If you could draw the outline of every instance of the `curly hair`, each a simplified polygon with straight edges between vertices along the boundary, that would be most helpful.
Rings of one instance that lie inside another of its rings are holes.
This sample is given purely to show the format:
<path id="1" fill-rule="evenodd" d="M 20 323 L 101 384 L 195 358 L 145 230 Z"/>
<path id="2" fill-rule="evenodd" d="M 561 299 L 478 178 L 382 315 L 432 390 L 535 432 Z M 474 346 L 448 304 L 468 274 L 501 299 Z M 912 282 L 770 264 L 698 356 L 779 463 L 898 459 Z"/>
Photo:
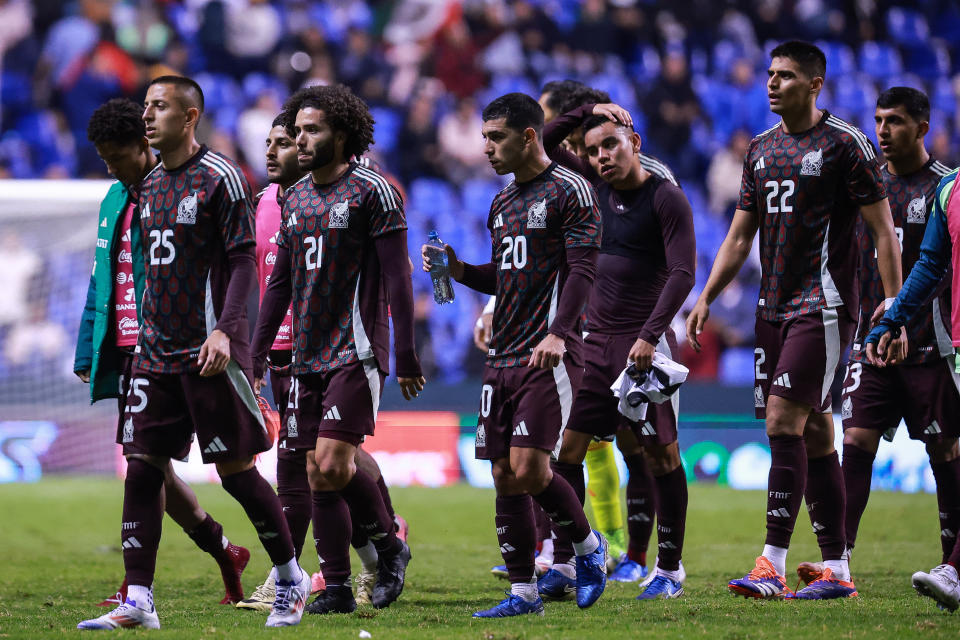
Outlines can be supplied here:
<path id="1" fill-rule="evenodd" d="M 143 108 L 135 102 L 126 98 L 114 98 L 103 104 L 94 111 L 88 123 L 87 134 L 89 141 L 95 145 L 110 143 L 125 145 L 141 141 L 145 136 L 145 125 L 142 119 Z"/>
<path id="2" fill-rule="evenodd" d="M 324 111 L 326 121 L 333 130 L 346 134 L 346 141 L 344 147 L 344 155 L 348 158 L 352 156 L 361 157 L 373 143 L 374 120 L 365 102 L 354 94 L 348 87 L 339 84 L 330 86 L 313 86 L 302 89 L 293 94 L 284 104 L 283 112 L 289 115 L 291 125 L 295 120 L 297 112 L 305 108 L 312 108 Z"/>

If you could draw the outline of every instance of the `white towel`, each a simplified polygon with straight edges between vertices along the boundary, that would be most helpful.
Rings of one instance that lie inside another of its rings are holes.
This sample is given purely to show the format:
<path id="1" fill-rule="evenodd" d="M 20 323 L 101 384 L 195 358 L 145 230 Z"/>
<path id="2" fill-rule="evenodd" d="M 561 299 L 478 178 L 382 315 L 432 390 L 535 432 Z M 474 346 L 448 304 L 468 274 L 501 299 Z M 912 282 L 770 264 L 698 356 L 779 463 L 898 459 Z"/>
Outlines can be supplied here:
<path id="1" fill-rule="evenodd" d="M 652 402 L 658 404 L 665 402 L 672 396 L 686 379 L 689 373 L 688 368 L 672 360 L 659 352 L 654 352 L 652 367 L 645 371 L 638 371 L 634 362 L 630 361 L 611 387 L 613 393 L 619 400 L 618 409 L 621 414 L 633 421 L 638 422 L 645 419 L 648 403 Z"/>

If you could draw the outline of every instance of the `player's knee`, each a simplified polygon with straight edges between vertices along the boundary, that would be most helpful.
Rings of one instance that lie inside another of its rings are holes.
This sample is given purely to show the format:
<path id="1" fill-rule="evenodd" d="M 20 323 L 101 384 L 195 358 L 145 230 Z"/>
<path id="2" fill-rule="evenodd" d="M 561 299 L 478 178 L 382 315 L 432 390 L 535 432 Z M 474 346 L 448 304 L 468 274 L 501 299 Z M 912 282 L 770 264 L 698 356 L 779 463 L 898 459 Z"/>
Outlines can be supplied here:
<path id="1" fill-rule="evenodd" d="M 647 459 L 651 472 L 655 476 L 661 476 L 672 472 L 681 465 L 681 460 L 677 446 L 674 442 L 673 445 L 661 446 L 650 446 L 645 448 Z"/>
<path id="2" fill-rule="evenodd" d="M 960 447 L 957 439 L 952 439 L 940 442 L 929 442 L 925 445 L 931 464 L 940 464 L 950 462 L 960 457 Z"/>
<path id="3" fill-rule="evenodd" d="M 859 428 L 849 428 L 844 431 L 843 438 L 843 446 L 854 446 L 862 450 L 876 454 L 879 444 L 881 433 L 875 430 Z"/>
<path id="4" fill-rule="evenodd" d="M 172 467 L 170 459 L 158 456 L 143 454 L 129 454 L 125 456 L 129 464 L 133 460 L 138 460 L 143 462 L 150 466 L 159 470 L 165 474 L 168 467 Z"/>
<path id="5" fill-rule="evenodd" d="M 491 468 L 494 485 L 499 494 L 509 494 L 517 492 L 517 479 L 515 473 L 508 463 L 505 461 L 494 461 Z"/>
<path id="6" fill-rule="evenodd" d="M 344 460 L 337 456 L 321 454 L 314 459 L 313 464 L 308 465 L 308 477 L 312 489 L 320 491 L 336 491 L 342 489 L 351 479 L 356 471 L 356 466 L 353 459 Z"/>
<path id="7" fill-rule="evenodd" d="M 252 457 L 237 460 L 222 462 L 217 462 L 215 466 L 221 479 L 239 473 L 246 471 L 254 467 L 254 458 Z"/>
<path id="8" fill-rule="evenodd" d="M 517 466 L 515 470 L 516 480 L 521 489 L 525 492 L 535 495 L 540 493 L 546 488 L 550 481 L 551 475 L 549 466 L 545 467 L 541 465 L 532 463 L 524 462 Z"/>

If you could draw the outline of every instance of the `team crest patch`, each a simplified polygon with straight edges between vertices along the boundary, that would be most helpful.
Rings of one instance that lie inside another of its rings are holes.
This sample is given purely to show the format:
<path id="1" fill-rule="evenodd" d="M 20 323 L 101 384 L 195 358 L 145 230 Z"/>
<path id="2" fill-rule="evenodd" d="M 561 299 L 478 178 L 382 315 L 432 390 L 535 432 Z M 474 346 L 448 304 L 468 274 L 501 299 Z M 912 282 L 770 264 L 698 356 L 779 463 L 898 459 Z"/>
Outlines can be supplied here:
<path id="1" fill-rule="evenodd" d="M 532 205 L 528 210 L 526 227 L 529 229 L 537 228 L 541 229 L 546 228 L 547 211 L 545 199 Z"/>
<path id="2" fill-rule="evenodd" d="M 852 418 L 853 414 L 853 410 L 852 401 L 849 395 L 843 401 L 841 407 L 841 419 L 848 419 Z"/>
<path id="3" fill-rule="evenodd" d="M 486 447 L 486 438 L 485 429 L 483 424 L 479 424 L 477 428 L 475 442 L 475 447 Z"/>
<path id="4" fill-rule="evenodd" d="M 823 162 L 822 148 L 816 151 L 807 152 L 802 159 L 800 175 L 815 176 L 820 176 Z"/>
<path id="5" fill-rule="evenodd" d="M 196 224 L 198 194 L 195 192 L 181 200 L 177 208 L 177 218 L 176 222 L 179 224 L 188 224 L 192 225 Z"/>
<path id="6" fill-rule="evenodd" d="M 762 389 L 758 384 L 755 388 L 755 408 L 765 408 L 765 403 L 763 395 Z"/>
<path id="7" fill-rule="evenodd" d="M 348 228 L 349 224 L 349 206 L 347 202 L 337 202 L 330 210 L 328 228 Z"/>
<path id="8" fill-rule="evenodd" d="M 911 200 L 908 206 L 907 213 L 907 223 L 926 224 L 926 209 L 925 194 L 918 197 Z"/>
<path id="9" fill-rule="evenodd" d="M 125 422 L 123 427 L 122 442 L 125 443 L 132 443 L 134 438 L 134 428 L 133 424 L 132 417 L 128 417 Z"/>
<path id="10" fill-rule="evenodd" d="M 295 415 L 291 414 L 287 421 L 287 436 L 290 438 L 294 438 L 298 437 L 298 424 Z"/>

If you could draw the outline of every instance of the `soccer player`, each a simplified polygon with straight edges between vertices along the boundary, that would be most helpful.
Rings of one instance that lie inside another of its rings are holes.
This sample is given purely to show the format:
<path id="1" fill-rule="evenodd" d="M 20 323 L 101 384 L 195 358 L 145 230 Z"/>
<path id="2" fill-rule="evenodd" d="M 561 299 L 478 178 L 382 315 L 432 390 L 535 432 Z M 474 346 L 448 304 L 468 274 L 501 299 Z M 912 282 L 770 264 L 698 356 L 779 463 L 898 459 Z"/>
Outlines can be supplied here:
<path id="1" fill-rule="evenodd" d="M 255 281 L 254 222 L 249 187 L 234 162 L 197 143 L 194 131 L 203 111 L 203 92 L 193 80 L 177 76 L 159 76 L 148 85 L 143 114 L 147 139 L 160 155 L 160 163 L 144 178 L 138 198 L 145 265 L 145 285 L 140 330 L 120 438 L 127 460 L 122 535 L 128 590 L 127 601 L 106 615 L 79 623 L 81 630 L 140 626 L 159 629 L 152 588 L 163 513 L 163 471 L 172 459 L 187 456 L 195 432 L 205 463 L 215 463 L 224 488 L 242 505 L 278 571 L 277 596 L 266 626 L 298 625 L 310 587 L 310 576 L 299 568 L 278 497 L 254 467 L 254 456 L 272 446 L 253 392 L 247 339 L 246 298 Z"/>
<path id="2" fill-rule="evenodd" d="M 862 132 L 816 105 L 825 74 L 826 60 L 820 49 L 808 43 L 791 40 L 772 49 L 767 84 L 770 108 L 782 122 L 752 140 L 744 161 L 740 201 L 705 287 L 687 319 L 687 337 L 693 349 L 700 349 L 698 338 L 709 315 L 709 306 L 743 266 L 759 228 L 762 271 L 756 323 L 755 402 L 757 418 L 764 418 L 772 452 L 767 491 L 766 542 L 753 570 L 728 584 L 731 591 L 744 597 L 819 599 L 846 597 L 856 595 L 844 554 L 846 543 L 844 532 L 845 494 L 839 459 L 834 447 L 830 389 L 839 361 L 855 330 L 858 247 L 856 239 L 857 210 L 873 237 L 885 297 L 895 296 L 901 284 L 899 248 L 874 147 Z M 806 500 L 825 566 L 822 577 L 793 595 L 786 584 L 785 573 L 787 551 L 802 499 Z"/>
<path id="3" fill-rule="evenodd" d="M 534 576 L 535 527 L 532 500 L 536 501 L 573 542 L 577 557 L 577 604 L 583 608 L 592 605 L 605 589 L 606 544 L 601 535 L 592 530 L 574 491 L 561 476 L 553 474 L 548 463 L 568 418 L 572 397 L 579 382 L 581 361 L 580 313 L 592 283 L 601 230 L 595 192 L 584 178 L 548 160 L 542 145 L 543 109 L 530 97 L 516 92 L 496 98 L 482 112 L 486 153 L 494 170 L 501 175 L 512 173 L 515 179 L 494 198 L 487 223 L 492 237 L 492 262 L 477 266 L 462 263 L 451 246 L 446 247 L 452 278 L 473 289 L 498 296 L 483 383 L 476 439 L 476 458 L 491 460 L 496 494 L 496 529 L 501 552 L 510 577 L 511 594 L 495 607 L 474 613 L 474 617 L 493 618 L 544 612 Z M 429 271 L 433 254 L 427 244 L 422 248 L 423 270 Z"/>
<path id="4" fill-rule="evenodd" d="M 562 475 L 583 498 L 584 492 L 583 460 L 593 439 L 616 435 L 621 446 L 647 456 L 655 481 L 659 550 L 656 574 L 638 599 L 674 598 L 682 595 L 684 576 L 681 564 L 688 490 L 677 441 L 677 395 L 669 403 L 649 405 L 645 421 L 633 423 L 620 415 L 610 387 L 629 360 L 642 370 L 650 369 L 655 350 L 670 358 L 679 350 L 669 325 L 694 285 L 696 254 L 692 211 L 682 191 L 675 185 L 646 171 L 638 155 L 642 139 L 633 129 L 630 113 L 615 104 L 587 104 L 555 118 L 544 131 L 545 148 L 553 159 L 585 176 L 596 187 L 603 228 L 596 280 L 587 312 L 587 332 L 584 341 L 585 369 L 554 471 Z M 571 577 L 565 565 L 557 565 L 539 581 L 541 593 L 561 597 Z M 582 133 L 586 164 L 575 154 L 561 150 L 560 143 L 578 128 Z M 555 555 L 564 547 L 562 536 L 557 540 Z"/>
<path id="5" fill-rule="evenodd" d="M 899 366 L 877 367 L 869 362 L 863 345 L 875 310 L 887 307 L 893 301 L 884 299 L 872 241 L 865 233 L 860 236 L 860 301 L 859 320 L 845 380 L 841 409 L 844 431 L 842 468 L 847 497 L 845 528 L 848 560 L 853 550 L 861 518 L 869 497 L 873 462 L 883 433 L 895 430 L 904 418 L 911 438 L 924 441 L 936 482 L 943 563 L 947 564 L 960 528 L 960 453 L 957 442 L 960 407 L 959 378 L 953 367 L 954 354 L 949 327 L 950 292 L 948 287 L 914 312 L 905 329 L 909 353 Z M 892 87 L 879 96 L 875 113 L 876 134 L 885 162 L 882 174 L 901 248 L 903 273 L 909 273 L 917 260 L 939 182 L 951 170 L 928 154 L 923 139 L 928 131 L 930 108 L 927 96 L 914 88 Z M 822 571 L 821 563 L 802 563 L 800 569 L 805 582 L 817 579 Z"/>
<path id="6" fill-rule="evenodd" d="M 137 308 L 143 291 L 144 271 L 139 215 L 136 205 L 137 190 L 142 180 L 158 163 L 146 139 L 141 107 L 128 99 L 113 99 L 97 108 L 88 122 L 88 136 L 110 173 L 117 179 L 101 204 L 96 254 L 77 342 L 74 371 L 83 382 L 90 383 L 91 401 L 118 397 L 119 415 L 123 415 L 126 389 L 139 328 Z M 230 604 L 244 599 L 240 576 L 251 555 L 247 549 L 231 544 L 223 534 L 222 526 L 201 508 L 193 491 L 179 478 L 169 463 L 163 470 L 164 509 L 201 549 L 212 555 L 219 565 L 226 592 L 220 604 Z M 127 598 L 127 583 L 125 579 L 116 595 L 101 602 L 99 606 L 121 605 Z"/>
<path id="7" fill-rule="evenodd" d="M 896 363 L 901 355 L 896 347 L 896 339 L 903 326 L 909 328 L 915 316 L 924 313 L 927 300 L 936 295 L 944 277 L 950 274 L 951 313 L 949 318 L 952 338 L 943 339 L 944 351 L 949 339 L 955 355 L 946 358 L 948 364 L 952 364 L 954 374 L 958 376 L 956 347 L 960 347 L 960 283 L 960 256 L 956 250 L 960 245 L 960 201 L 955 196 L 955 188 L 958 171 L 955 169 L 941 179 L 934 196 L 933 203 L 920 249 L 920 257 L 915 263 L 901 291 L 877 325 L 865 339 L 867 358 L 871 365 L 882 367 Z M 912 584 L 919 594 L 932 598 L 942 607 L 954 612 L 960 605 L 960 582 L 957 571 L 960 566 L 960 537 L 955 537 L 949 556 L 939 565 L 927 572 L 919 571 L 912 575 Z M 956 421 L 957 412 L 951 414 L 951 421 Z M 941 430 L 947 426 L 937 423 Z M 925 321 L 922 314 L 919 321 Z M 917 389 L 912 383 L 910 389 Z"/>
<path id="8" fill-rule="evenodd" d="M 306 449 L 316 547 L 327 588 L 306 609 L 315 614 L 352 612 L 357 605 L 349 583 L 351 518 L 375 545 L 378 556 L 377 580 L 371 600 L 375 608 L 388 607 L 402 592 L 410 548 L 399 537 L 375 480 L 355 463 L 356 450 L 366 435 L 372 435 L 388 360 L 388 327 L 386 300 L 390 304 L 395 330 L 398 382 L 406 399 L 416 398 L 424 383 L 414 346 L 410 263 L 406 253 L 406 223 L 400 196 L 383 176 L 350 160 L 363 154 L 373 141 L 373 120 L 365 104 L 343 85 L 303 89 L 289 98 L 283 109 L 294 119 L 299 168 L 310 172 L 285 194 L 276 262 L 264 297 L 254 339 L 255 367 L 258 383 L 263 375 L 267 352 L 292 301 L 294 348 L 290 397 L 285 416 L 287 447 Z"/>

